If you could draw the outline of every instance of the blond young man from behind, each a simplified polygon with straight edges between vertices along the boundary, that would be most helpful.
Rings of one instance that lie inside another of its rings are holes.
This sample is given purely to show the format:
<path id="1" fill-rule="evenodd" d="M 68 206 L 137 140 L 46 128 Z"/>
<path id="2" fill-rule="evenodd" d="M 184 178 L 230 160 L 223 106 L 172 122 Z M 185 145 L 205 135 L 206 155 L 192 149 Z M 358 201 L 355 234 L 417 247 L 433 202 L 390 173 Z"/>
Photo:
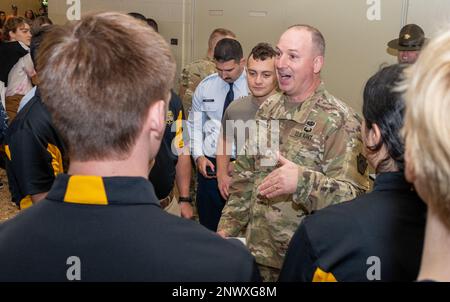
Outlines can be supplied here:
<path id="1" fill-rule="evenodd" d="M 174 282 L 203 281 L 258 281 L 258 276 L 252 257 L 244 247 L 222 239 L 194 222 L 171 215 L 162 210 L 152 185 L 147 179 L 150 169 L 149 164 L 158 152 L 166 124 L 167 104 L 175 73 L 175 62 L 168 45 L 160 35 L 143 23 L 129 16 L 117 13 L 108 12 L 83 17 L 80 21 L 52 29 L 39 50 L 38 63 L 40 90 L 56 127 L 67 144 L 70 163 L 68 174 L 59 174 L 45 199 L 0 226 L 0 281 L 157 281 Z"/>

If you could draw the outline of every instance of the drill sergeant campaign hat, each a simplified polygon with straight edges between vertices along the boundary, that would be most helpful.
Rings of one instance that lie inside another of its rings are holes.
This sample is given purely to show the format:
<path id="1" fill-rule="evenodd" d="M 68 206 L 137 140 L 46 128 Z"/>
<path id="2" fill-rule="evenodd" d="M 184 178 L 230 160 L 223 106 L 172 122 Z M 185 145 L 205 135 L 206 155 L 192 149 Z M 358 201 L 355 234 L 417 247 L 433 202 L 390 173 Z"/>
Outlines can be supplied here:
<path id="1" fill-rule="evenodd" d="M 390 48 L 399 50 L 400 51 L 414 51 L 421 50 L 424 45 L 428 40 L 425 36 L 423 29 L 419 26 L 415 24 L 408 24 L 403 27 L 400 32 L 398 39 L 391 40 L 388 44 Z"/>

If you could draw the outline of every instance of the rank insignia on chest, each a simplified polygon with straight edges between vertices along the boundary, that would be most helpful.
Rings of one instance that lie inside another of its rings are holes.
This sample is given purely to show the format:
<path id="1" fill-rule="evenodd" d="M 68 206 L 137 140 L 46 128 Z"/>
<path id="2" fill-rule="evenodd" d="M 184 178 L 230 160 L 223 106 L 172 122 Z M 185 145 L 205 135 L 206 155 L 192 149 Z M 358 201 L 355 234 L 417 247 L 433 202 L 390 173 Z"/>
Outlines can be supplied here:
<path id="1" fill-rule="evenodd" d="M 291 133 L 292 136 L 299 138 L 308 140 L 312 140 L 313 136 L 313 135 L 306 133 L 305 132 L 307 131 L 303 131 L 296 129 L 294 129 Z"/>
<path id="2" fill-rule="evenodd" d="M 169 125 L 173 124 L 174 120 L 174 113 L 170 110 L 167 112 L 166 123 Z"/>
<path id="3" fill-rule="evenodd" d="M 358 172 L 362 175 L 364 175 L 367 169 L 368 165 L 367 159 L 360 153 L 357 157 L 357 164 Z"/>
<path id="4" fill-rule="evenodd" d="M 316 125 L 316 122 L 314 121 L 307 121 L 305 126 L 304 131 L 305 132 L 309 133 L 312 132 Z"/>

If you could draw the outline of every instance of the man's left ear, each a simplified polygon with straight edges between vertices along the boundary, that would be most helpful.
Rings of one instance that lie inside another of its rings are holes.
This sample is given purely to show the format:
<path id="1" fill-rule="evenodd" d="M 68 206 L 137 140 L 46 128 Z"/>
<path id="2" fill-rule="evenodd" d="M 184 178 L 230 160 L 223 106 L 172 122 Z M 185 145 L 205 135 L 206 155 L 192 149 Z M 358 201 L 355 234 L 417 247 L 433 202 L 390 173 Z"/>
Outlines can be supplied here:
<path id="1" fill-rule="evenodd" d="M 321 70 L 323 66 L 324 62 L 324 57 L 322 56 L 317 56 L 314 58 L 313 65 L 314 69 L 314 73 L 316 74 L 320 73 Z"/>

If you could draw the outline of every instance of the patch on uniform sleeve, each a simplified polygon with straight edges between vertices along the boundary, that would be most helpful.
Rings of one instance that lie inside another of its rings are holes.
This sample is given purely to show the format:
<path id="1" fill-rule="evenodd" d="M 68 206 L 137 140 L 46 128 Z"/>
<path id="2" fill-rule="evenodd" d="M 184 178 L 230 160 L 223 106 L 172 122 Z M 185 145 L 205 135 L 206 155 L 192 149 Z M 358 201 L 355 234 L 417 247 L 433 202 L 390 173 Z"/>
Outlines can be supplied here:
<path id="1" fill-rule="evenodd" d="M 171 125 L 173 124 L 174 120 L 174 113 L 170 110 L 168 110 L 167 113 L 166 120 L 166 124 L 170 126 Z"/>
<path id="2" fill-rule="evenodd" d="M 365 175 L 366 169 L 367 171 L 368 164 L 367 159 L 360 153 L 357 157 L 357 165 L 358 171 L 361 175 Z"/>

